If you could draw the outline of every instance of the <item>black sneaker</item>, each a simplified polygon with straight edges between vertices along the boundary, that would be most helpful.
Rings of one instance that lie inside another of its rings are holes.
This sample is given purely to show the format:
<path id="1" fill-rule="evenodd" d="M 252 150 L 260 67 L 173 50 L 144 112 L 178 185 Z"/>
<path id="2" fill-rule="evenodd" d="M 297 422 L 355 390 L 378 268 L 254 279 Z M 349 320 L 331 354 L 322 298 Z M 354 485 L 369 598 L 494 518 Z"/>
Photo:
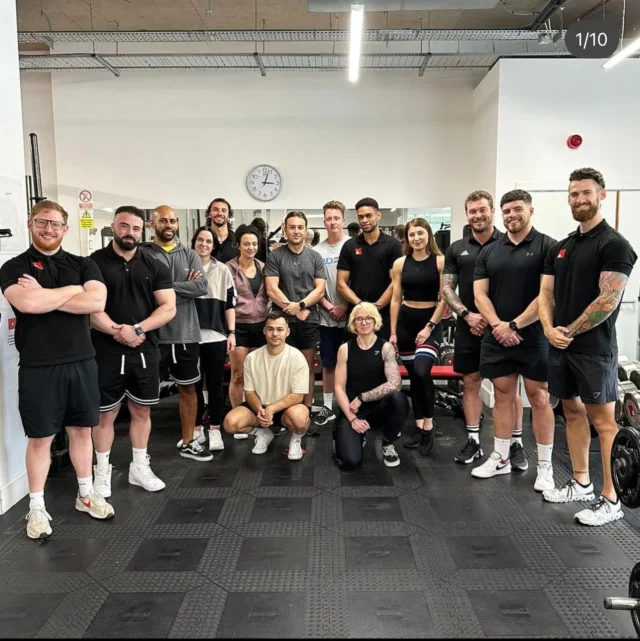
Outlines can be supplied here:
<path id="1" fill-rule="evenodd" d="M 464 465 L 470 464 L 477 458 L 481 458 L 483 454 L 480 444 L 470 437 L 465 444 L 454 458 L 455 462 Z"/>
<path id="2" fill-rule="evenodd" d="M 398 455 L 393 444 L 383 445 L 382 449 L 383 453 L 383 458 L 385 466 L 390 467 L 395 467 L 400 465 L 400 460 Z"/>
<path id="3" fill-rule="evenodd" d="M 510 453 L 509 457 L 511 461 L 512 470 L 513 469 L 521 471 L 526 471 L 529 467 L 525 451 L 522 445 L 516 442 L 513 442 L 510 447 Z"/>
<path id="4" fill-rule="evenodd" d="M 435 426 L 430 430 L 421 430 L 420 439 L 418 450 L 419 454 L 424 457 L 428 456 L 433 453 L 435 445 Z"/>
<path id="5" fill-rule="evenodd" d="M 209 461 L 213 459 L 213 455 L 203 447 L 194 439 L 186 445 L 181 446 L 180 451 L 180 457 L 189 458 L 197 461 L 204 462 Z"/>
<path id="6" fill-rule="evenodd" d="M 422 432 L 423 431 L 416 427 L 414 432 L 412 436 L 411 436 L 403 443 L 404 447 L 411 449 L 415 449 L 419 446 Z"/>
<path id="7" fill-rule="evenodd" d="M 313 416 L 313 422 L 319 425 L 324 425 L 330 421 L 335 420 L 336 417 L 332 409 L 325 406 L 318 413 Z"/>

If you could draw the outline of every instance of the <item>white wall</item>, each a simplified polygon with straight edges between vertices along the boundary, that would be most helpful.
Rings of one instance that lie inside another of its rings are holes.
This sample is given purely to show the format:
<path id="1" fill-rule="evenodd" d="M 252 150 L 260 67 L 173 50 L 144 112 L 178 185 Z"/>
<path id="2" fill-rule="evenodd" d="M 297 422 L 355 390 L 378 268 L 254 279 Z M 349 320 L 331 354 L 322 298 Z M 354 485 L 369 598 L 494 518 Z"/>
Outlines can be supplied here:
<path id="1" fill-rule="evenodd" d="M 269 205 L 276 210 L 290 207 L 317 208 L 330 199 L 339 199 L 351 207 L 361 196 L 374 196 L 382 207 L 450 206 L 461 213 L 464 198 L 472 186 L 468 148 L 471 137 L 473 80 L 465 76 L 435 79 L 381 74 L 365 74 L 355 86 L 342 77 L 316 73 L 272 74 L 263 79 L 246 74 L 174 73 L 149 72 L 114 77 L 109 74 L 55 74 L 53 88 L 57 166 L 61 202 L 77 214 L 77 189 L 91 189 L 96 207 L 116 207 L 127 202 L 150 208 L 164 202 L 180 209 L 204 208 L 213 196 L 224 195 L 236 209 L 260 206 L 245 190 L 245 176 L 256 163 L 271 163 L 282 172 L 283 194 Z M 72 250 L 72 228 L 66 246 Z"/>
<path id="2" fill-rule="evenodd" d="M 2 92 L 0 103 L 0 139 L 2 146 L 0 157 L 0 228 L 10 228 L 14 237 L 0 240 L 0 265 L 27 248 L 26 209 L 24 183 L 24 153 L 22 135 L 20 80 L 18 62 L 16 7 L 14 2 L 0 2 L 0 85 Z M 0 296 L 0 515 L 6 511 L 27 493 L 27 488 L 24 457 L 26 441 L 17 409 L 18 400 L 17 387 L 17 352 L 13 344 L 13 331 L 9 330 L 9 322 L 15 316 L 6 300 Z"/>

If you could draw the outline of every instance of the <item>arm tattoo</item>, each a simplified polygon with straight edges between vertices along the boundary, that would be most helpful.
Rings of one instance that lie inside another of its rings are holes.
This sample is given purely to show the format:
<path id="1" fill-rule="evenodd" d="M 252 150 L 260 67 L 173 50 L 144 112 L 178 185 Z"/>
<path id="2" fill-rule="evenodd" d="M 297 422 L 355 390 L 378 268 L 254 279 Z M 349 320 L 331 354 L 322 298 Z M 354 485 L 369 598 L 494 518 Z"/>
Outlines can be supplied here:
<path id="1" fill-rule="evenodd" d="M 362 394 L 362 398 L 364 402 L 369 402 L 379 400 L 390 393 L 401 389 L 401 376 L 393 347 L 387 342 L 383 348 L 382 353 L 384 364 L 384 369 L 387 382 L 369 391 Z"/>
<path id="2" fill-rule="evenodd" d="M 455 290 L 458 284 L 458 276 L 454 274 L 442 274 L 442 291 L 446 302 L 451 310 L 456 314 L 460 314 L 466 307 L 456 293 Z"/>
<path id="3" fill-rule="evenodd" d="M 617 308 L 620 303 L 628 278 L 626 275 L 616 272 L 601 272 L 599 283 L 600 291 L 598 297 L 588 305 L 584 311 L 568 328 L 571 337 L 585 332 L 603 323 Z"/>

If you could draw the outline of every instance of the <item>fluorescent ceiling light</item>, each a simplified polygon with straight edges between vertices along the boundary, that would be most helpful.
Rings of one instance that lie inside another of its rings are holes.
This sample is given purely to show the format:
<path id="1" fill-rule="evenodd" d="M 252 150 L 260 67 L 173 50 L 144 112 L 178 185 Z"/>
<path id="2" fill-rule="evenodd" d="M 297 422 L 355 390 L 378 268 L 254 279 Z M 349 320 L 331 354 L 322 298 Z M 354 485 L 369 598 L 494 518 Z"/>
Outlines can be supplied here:
<path id="1" fill-rule="evenodd" d="M 396 209 L 395 207 L 391 209 L 391 213 L 395 212 L 397 208 Z"/>
<path id="2" fill-rule="evenodd" d="M 350 41 L 349 64 L 349 81 L 354 82 L 358 81 L 363 25 L 364 9 L 364 5 L 352 5 L 351 10 Z"/>
<path id="3" fill-rule="evenodd" d="M 640 50 L 640 37 L 639 37 L 622 49 L 616 54 L 606 61 L 602 66 L 606 69 L 611 69 L 623 60 L 631 56 Z"/>

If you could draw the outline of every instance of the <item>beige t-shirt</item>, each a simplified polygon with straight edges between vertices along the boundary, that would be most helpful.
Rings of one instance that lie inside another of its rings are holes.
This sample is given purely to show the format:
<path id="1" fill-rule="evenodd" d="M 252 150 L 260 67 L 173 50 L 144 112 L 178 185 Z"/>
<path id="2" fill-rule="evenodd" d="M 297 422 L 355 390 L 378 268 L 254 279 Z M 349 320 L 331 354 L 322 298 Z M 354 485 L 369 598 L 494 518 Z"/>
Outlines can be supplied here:
<path id="1" fill-rule="evenodd" d="M 263 404 L 268 405 L 280 400 L 290 393 L 307 394 L 309 390 L 309 369 L 306 359 L 300 351 L 287 344 L 282 352 L 276 356 L 270 356 L 266 345 L 247 355 L 244 365 L 244 390 L 256 392 Z"/>

